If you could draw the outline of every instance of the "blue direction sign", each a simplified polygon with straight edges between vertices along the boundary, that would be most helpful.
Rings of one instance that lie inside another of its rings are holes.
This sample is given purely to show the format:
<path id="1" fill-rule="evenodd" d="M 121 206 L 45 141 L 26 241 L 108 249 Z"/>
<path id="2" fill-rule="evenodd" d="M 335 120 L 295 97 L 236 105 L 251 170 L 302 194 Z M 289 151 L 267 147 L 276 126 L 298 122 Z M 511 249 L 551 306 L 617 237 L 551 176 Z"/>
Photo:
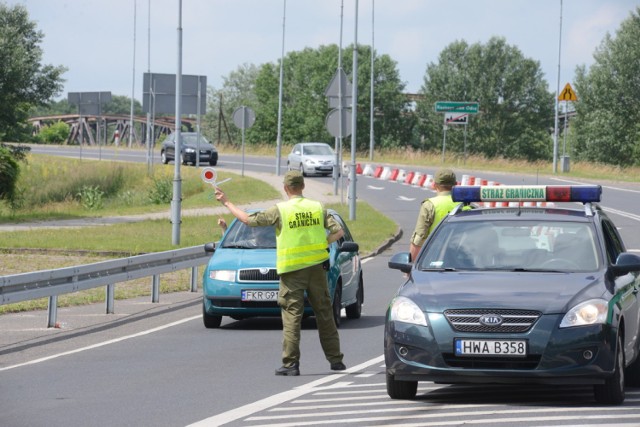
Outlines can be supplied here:
<path id="1" fill-rule="evenodd" d="M 443 101 L 439 101 L 435 103 L 435 112 L 456 113 L 477 114 L 479 111 L 479 102 L 459 102 Z"/>

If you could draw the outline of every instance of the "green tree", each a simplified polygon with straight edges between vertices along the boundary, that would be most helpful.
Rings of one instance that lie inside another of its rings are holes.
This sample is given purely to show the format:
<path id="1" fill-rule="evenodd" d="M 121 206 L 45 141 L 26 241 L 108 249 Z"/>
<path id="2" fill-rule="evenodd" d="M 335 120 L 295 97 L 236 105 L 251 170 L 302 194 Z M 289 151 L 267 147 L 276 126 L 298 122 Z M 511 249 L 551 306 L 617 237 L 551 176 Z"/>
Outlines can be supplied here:
<path id="1" fill-rule="evenodd" d="M 61 77 L 66 70 L 63 66 L 41 65 L 42 50 L 39 46 L 43 38 L 43 33 L 37 30 L 35 22 L 30 21 L 26 8 L 21 5 L 9 6 L 4 3 L 0 3 L 0 69 L 0 140 L 19 140 L 30 137 L 30 127 L 26 121 L 31 107 L 43 104 L 61 91 L 63 79 Z"/>
<path id="2" fill-rule="evenodd" d="M 577 115 L 573 125 L 572 153 L 578 159 L 624 166 L 640 165 L 640 6 L 621 24 L 614 38 L 608 33 L 594 54 L 595 61 L 587 73 L 584 66 L 577 67 L 575 84 L 578 101 L 574 103 Z"/>
<path id="3" fill-rule="evenodd" d="M 29 116 L 32 117 L 39 117 L 55 115 L 77 114 L 77 107 L 73 106 L 68 103 L 67 99 L 62 99 L 58 101 L 52 101 L 46 104 L 33 107 L 30 111 Z"/>
<path id="4" fill-rule="evenodd" d="M 223 78 L 223 86 L 219 89 L 208 87 L 208 99 L 207 112 L 202 122 L 203 131 L 213 142 L 228 141 L 229 137 L 237 143 L 241 143 L 240 130 L 233 124 L 232 115 L 236 108 L 243 106 L 249 107 L 255 110 L 257 103 L 255 92 L 255 86 L 259 68 L 252 64 L 244 64 Z"/>
<path id="5" fill-rule="evenodd" d="M 532 161 L 552 158 L 552 140 L 549 130 L 553 125 L 553 95 L 549 92 L 547 83 L 543 78 L 539 62 L 525 58 L 518 48 L 507 44 L 505 38 L 493 37 L 485 45 L 477 44 L 470 45 L 464 41 L 453 42 L 441 52 L 438 63 L 428 63 L 422 91 L 425 98 L 417 103 L 417 112 L 420 123 L 418 130 L 424 149 L 439 149 L 443 139 L 443 113 L 434 112 L 435 101 L 480 102 L 480 114 L 470 116 L 467 137 L 468 152 L 481 154 L 490 157 L 522 158 Z M 461 126 L 451 125 L 447 135 L 446 146 L 448 150 L 460 153 L 464 150 L 464 134 Z"/>
<path id="6" fill-rule="evenodd" d="M 103 115 L 112 114 L 129 115 L 131 110 L 131 98 L 127 96 L 116 95 L 112 95 L 111 102 L 104 104 L 102 111 Z M 138 100 L 134 99 L 134 115 L 139 116 L 144 114 L 142 110 L 142 105 Z M 74 113 L 77 113 L 77 107 L 72 106 L 72 109 L 75 109 Z"/>
<path id="7" fill-rule="evenodd" d="M 291 144 L 302 141 L 321 141 L 332 142 L 333 138 L 325 128 L 325 119 L 330 110 L 325 92 L 337 69 L 338 63 L 338 45 L 328 45 L 315 49 L 307 48 L 301 51 L 291 52 L 284 58 L 283 76 L 282 137 L 284 144 Z M 387 55 L 375 56 L 374 67 L 375 88 L 374 93 L 375 116 L 374 125 L 375 146 L 404 144 L 412 136 L 413 116 L 405 113 L 409 111 L 409 104 L 403 93 L 405 86 L 400 80 L 395 61 Z M 277 135 L 279 80 L 279 64 L 268 63 L 261 66 L 255 83 L 256 107 L 256 122 L 248 134 L 251 142 L 276 143 Z M 360 46 L 358 50 L 358 62 L 357 150 L 364 151 L 369 149 L 370 107 L 370 47 Z M 343 60 L 343 69 L 351 81 L 352 61 Z M 343 58 L 353 58 L 352 46 L 343 50 Z"/>

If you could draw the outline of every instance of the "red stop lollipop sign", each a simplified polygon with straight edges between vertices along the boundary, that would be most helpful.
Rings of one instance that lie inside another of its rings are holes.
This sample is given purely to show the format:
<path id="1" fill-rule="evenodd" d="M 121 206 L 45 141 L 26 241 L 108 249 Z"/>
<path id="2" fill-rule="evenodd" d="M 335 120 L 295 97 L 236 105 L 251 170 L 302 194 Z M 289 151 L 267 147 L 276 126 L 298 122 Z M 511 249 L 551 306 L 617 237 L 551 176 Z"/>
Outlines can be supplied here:
<path id="1" fill-rule="evenodd" d="M 202 170 L 201 175 L 202 180 L 206 183 L 208 183 L 214 186 L 216 185 L 216 182 L 217 174 L 214 168 L 207 167 Z"/>

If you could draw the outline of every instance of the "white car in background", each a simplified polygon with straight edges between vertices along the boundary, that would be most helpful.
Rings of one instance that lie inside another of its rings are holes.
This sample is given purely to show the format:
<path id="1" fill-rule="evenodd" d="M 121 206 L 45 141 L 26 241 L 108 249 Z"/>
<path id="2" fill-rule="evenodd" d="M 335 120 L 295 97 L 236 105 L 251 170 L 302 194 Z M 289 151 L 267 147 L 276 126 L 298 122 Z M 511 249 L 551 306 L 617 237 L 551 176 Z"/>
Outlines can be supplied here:
<path id="1" fill-rule="evenodd" d="M 329 144 L 320 142 L 303 142 L 295 145 L 288 156 L 287 165 L 287 170 L 299 170 L 305 176 L 312 174 L 318 174 L 327 176 L 332 175 L 335 159 L 335 152 Z"/>

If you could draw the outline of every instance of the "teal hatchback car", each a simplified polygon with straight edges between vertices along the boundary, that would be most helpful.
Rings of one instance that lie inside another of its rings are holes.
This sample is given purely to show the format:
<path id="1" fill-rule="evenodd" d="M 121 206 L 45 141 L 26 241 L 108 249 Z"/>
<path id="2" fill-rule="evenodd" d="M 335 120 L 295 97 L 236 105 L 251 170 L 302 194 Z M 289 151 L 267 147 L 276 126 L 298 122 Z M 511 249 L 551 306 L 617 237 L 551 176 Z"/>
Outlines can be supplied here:
<path id="1" fill-rule="evenodd" d="M 252 317 L 267 316 L 280 316 L 281 312 L 277 304 L 279 277 L 276 271 L 276 236 L 274 227 L 250 227 L 235 219 L 230 225 L 220 241 L 206 244 L 205 251 L 213 253 L 203 274 L 203 322 L 206 328 L 220 328 L 223 315 L 238 320 Z M 337 212 L 329 210 L 330 214 L 341 224 L 344 230 L 344 237 L 328 246 L 330 267 L 327 273 L 329 291 L 332 301 L 334 318 L 337 326 L 341 324 L 341 310 L 345 308 L 347 318 L 352 319 L 360 318 L 364 299 L 364 286 L 359 247 L 345 223 Z M 304 315 L 312 316 L 313 312 L 311 307 L 307 302 Z"/>
<path id="2" fill-rule="evenodd" d="M 440 383 L 567 384 L 592 385 L 596 402 L 607 404 L 621 404 L 625 397 L 625 386 L 640 387 L 640 256 L 627 251 L 614 223 L 598 205 L 601 194 L 601 186 L 461 186 L 452 188 L 452 196 L 455 201 L 478 204 L 476 209 L 457 208 L 444 218 L 428 239 L 414 263 L 410 262 L 408 253 L 396 253 L 389 262 L 389 268 L 400 270 L 409 277 L 389 304 L 385 326 L 384 346 L 387 392 L 391 398 L 410 399 L 416 397 L 418 381 L 431 381 Z M 571 204 L 551 206 L 551 202 L 582 202 L 582 206 Z"/>

